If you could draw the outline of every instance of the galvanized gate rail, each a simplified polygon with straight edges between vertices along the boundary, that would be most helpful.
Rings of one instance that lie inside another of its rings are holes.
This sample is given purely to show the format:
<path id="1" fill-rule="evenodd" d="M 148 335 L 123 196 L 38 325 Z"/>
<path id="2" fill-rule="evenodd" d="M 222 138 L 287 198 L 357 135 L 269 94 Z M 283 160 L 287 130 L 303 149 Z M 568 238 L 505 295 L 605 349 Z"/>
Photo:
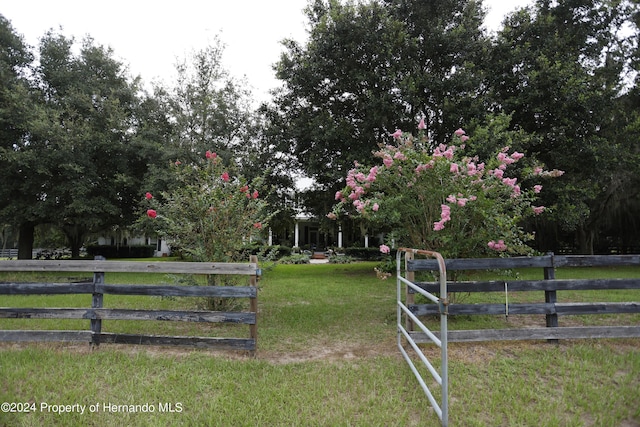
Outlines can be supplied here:
<path id="1" fill-rule="evenodd" d="M 403 248 L 399 248 L 396 255 L 397 269 L 397 344 L 399 349 L 415 376 L 444 427 L 448 426 L 448 364 L 447 341 L 447 321 L 448 309 L 446 268 L 444 259 L 439 253 L 431 251 Z M 425 255 L 437 259 L 439 271 L 440 298 L 422 289 L 414 283 L 414 273 L 406 269 L 407 261 L 413 259 L 415 254 Z M 424 296 L 431 301 L 438 304 L 440 316 L 440 339 L 428 329 L 411 311 L 408 307 L 411 301 L 403 302 L 403 295 L 409 296 L 408 292 L 402 292 L 403 289 L 410 289 Z M 417 325 L 427 337 L 441 349 L 441 359 L 440 374 L 435 368 L 403 325 L 403 320 L 407 320 L 407 324 Z M 441 403 L 439 404 L 418 370 L 403 345 L 403 336 L 412 348 L 424 365 L 441 388 Z M 405 261 L 404 270 L 407 277 L 402 277 L 402 257 L 405 253 Z"/>

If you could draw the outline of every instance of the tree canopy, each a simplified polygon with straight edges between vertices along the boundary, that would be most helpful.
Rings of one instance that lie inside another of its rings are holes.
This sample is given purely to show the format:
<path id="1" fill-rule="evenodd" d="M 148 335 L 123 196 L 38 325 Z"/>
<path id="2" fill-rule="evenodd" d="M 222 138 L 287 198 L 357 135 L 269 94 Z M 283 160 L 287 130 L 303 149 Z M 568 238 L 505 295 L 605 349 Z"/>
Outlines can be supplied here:
<path id="1" fill-rule="evenodd" d="M 542 202 L 550 211 L 521 223 L 527 232 L 535 232 L 538 250 L 596 252 L 636 250 L 640 233 L 638 193 L 640 186 L 640 93 L 638 89 L 640 4 L 636 1 L 577 0 L 565 1 L 537 0 L 507 16 L 497 34 L 489 33 L 483 26 L 485 11 L 482 0 L 446 0 L 432 3 L 416 0 L 309 0 L 306 10 L 309 41 L 283 40 L 283 52 L 273 68 L 282 85 L 269 102 L 254 109 L 247 81 L 230 76 L 222 64 L 223 42 L 218 38 L 206 49 L 190 53 L 176 64 L 176 79 L 169 85 L 156 83 L 149 92 L 107 48 L 88 37 L 79 43 L 54 30 L 43 35 L 35 52 L 5 17 L 0 15 L 0 182 L 0 225 L 20 231 L 20 257 L 30 257 L 36 228 L 45 226 L 63 232 L 75 255 L 91 234 L 132 227 L 143 211 L 144 190 L 160 195 L 181 185 L 167 171 L 177 163 L 198 165 L 207 151 L 214 151 L 248 180 L 260 179 L 268 191 L 263 195 L 279 212 L 269 225 L 283 230 L 290 226 L 296 197 L 330 230 L 336 226 L 325 218 L 335 202 L 334 196 L 355 164 L 374 164 L 374 152 L 392 142 L 395 131 L 415 132 L 416 123 L 423 120 L 427 151 L 451 140 L 455 129 L 465 128 L 471 136 L 464 153 L 483 158 L 507 145 L 548 169 L 564 170 L 566 174 L 546 184 Z M 315 185 L 301 197 L 293 195 L 297 173 L 312 179 Z M 359 221 L 342 226 L 367 233 L 376 224 Z M 524 168 L 515 167 L 513 174 L 524 173 Z"/>

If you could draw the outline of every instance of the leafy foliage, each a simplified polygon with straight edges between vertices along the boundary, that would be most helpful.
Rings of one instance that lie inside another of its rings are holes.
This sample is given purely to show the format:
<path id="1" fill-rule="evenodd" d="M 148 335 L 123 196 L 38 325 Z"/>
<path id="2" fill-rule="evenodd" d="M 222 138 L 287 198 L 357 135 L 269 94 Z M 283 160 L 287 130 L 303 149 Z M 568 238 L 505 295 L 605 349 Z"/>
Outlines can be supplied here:
<path id="1" fill-rule="evenodd" d="M 521 254 L 532 253 L 526 242 L 532 239 L 521 226 L 525 218 L 542 213 L 546 208 L 532 204 L 543 187 L 539 184 L 522 187 L 517 178 L 508 176 L 513 167 L 525 155 L 504 146 L 492 158 L 482 161 L 476 156 L 470 157 L 464 154 L 468 137 L 462 129 L 457 129 L 451 145 L 440 144 L 432 151 L 424 132 L 420 130 L 417 137 L 397 131 L 394 135 L 396 144 L 382 145 L 375 154 L 383 163 L 372 166 L 358 166 L 349 171 L 344 189 L 336 194 L 337 206 L 329 216 L 338 220 L 344 213 L 364 218 L 393 232 L 399 244 L 440 251 L 444 256 L 458 258 L 484 256 L 498 253 Z M 539 164 L 523 167 L 521 174 L 528 178 L 563 175 L 560 171 L 545 172 Z M 383 244 L 381 251 L 388 252 L 389 248 Z M 424 130 L 424 122 L 418 127 Z"/>
<path id="2" fill-rule="evenodd" d="M 240 262 L 243 246 L 261 235 L 263 227 L 267 226 L 270 217 L 267 211 L 267 203 L 260 197 L 261 183 L 258 179 L 249 182 L 240 175 L 236 175 L 232 167 L 228 165 L 215 153 L 208 151 L 204 163 L 195 164 L 187 164 L 177 161 L 172 166 L 171 171 L 179 184 L 174 190 L 163 193 L 157 200 L 149 192 L 146 197 L 150 205 L 156 208 L 147 210 L 147 216 L 152 218 L 154 228 L 168 239 L 173 249 L 194 261 L 221 262 Z"/>

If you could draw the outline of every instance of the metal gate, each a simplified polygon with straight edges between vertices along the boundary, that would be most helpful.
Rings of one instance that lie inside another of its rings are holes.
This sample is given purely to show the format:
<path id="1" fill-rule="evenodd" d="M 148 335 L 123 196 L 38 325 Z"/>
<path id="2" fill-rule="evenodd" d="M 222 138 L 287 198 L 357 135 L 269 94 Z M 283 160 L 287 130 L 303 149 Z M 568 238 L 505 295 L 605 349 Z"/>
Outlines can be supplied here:
<path id="1" fill-rule="evenodd" d="M 399 248 L 396 255 L 397 267 L 397 346 L 407 362 L 441 421 L 442 426 L 448 426 L 448 365 L 447 342 L 447 318 L 448 312 L 446 267 L 443 257 L 437 252 L 423 250 Z M 437 259 L 439 270 L 440 298 L 423 290 L 414 283 L 414 274 L 408 267 L 408 261 L 412 260 L 416 254 L 428 256 Z M 427 328 L 411 311 L 408 307 L 412 302 L 412 293 L 408 293 L 409 289 L 422 295 L 439 306 L 440 320 L 440 338 Z M 412 337 L 403 324 L 403 320 L 420 328 L 427 337 L 441 349 L 441 364 L 439 373 L 427 358 Z M 439 404 L 409 355 L 403 345 L 403 337 L 413 349 L 421 361 L 441 388 L 441 403 Z M 405 276 L 401 275 L 404 270 Z"/>

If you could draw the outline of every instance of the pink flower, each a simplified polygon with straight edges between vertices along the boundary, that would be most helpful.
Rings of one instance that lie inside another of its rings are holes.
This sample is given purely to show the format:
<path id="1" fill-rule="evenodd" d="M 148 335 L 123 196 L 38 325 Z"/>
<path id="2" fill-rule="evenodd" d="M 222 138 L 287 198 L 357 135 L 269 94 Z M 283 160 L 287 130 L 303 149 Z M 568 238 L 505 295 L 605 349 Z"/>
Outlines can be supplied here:
<path id="1" fill-rule="evenodd" d="M 446 151 L 443 152 L 443 156 L 447 159 L 450 160 L 452 159 L 454 154 L 453 152 L 454 148 L 453 147 L 449 147 Z"/>
<path id="2" fill-rule="evenodd" d="M 399 139 L 402 135 L 402 131 L 399 129 L 397 129 L 391 136 L 396 139 Z"/>
<path id="3" fill-rule="evenodd" d="M 451 209 L 448 205 L 442 204 L 441 207 L 441 219 L 446 222 L 450 220 L 450 213 Z"/>
<path id="4" fill-rule="evenodd" d="M 384 166 L 385 165 L 388 169 L 393 163 L 393 159 L 387 157 L 383 159 Z"/>
<path id="5" fill-rule="evenodd" d="M 374 203 L 372 207 L 372 209 L 375 213 L 376 212 L 379 210 L 379 205 L 378 203 Z"/>
<path id="6" fill-rule="evenodd" d="M 488 242 L 488 247 L 496 251 L 502 251 L 506 250 L 507 247 L 503 240 L 498 240 L 500 241 L 496 242 L 492 240 L 493 241 Z"/>
<path id="7" fill-rule="evenodd" d="M 469 199 L 465 198 L 458 198 L 457 201 L 458 206 L 463 207 L 464 207 Z"/>
<path id="8" fill-rule="evenodd" d="M 505 172 L 501 169 L 498 168 L 493 170 L 493 175 L 498 178 L 501 179 L 503 178 L 504 173 Z"/>
<path id="9" fill-rule="evenodd" d="M 379 249 L 381 253 L 385 254 L 389 254 L 390 253 L 390 249 L 389 246 L 382 244 L 384 245 L 380 245 Z"/>
<path id="10" fill-rule="evenodd" d="M 466 166 L 467 166 L 467 174 L 470 176 L 472 176 L 479 172 L 478 171 L 476 166 L 474 162 L 469 161 Z"/>
<path id="11" fill-rule="evenodd" d="M 455 173 L 459 173 L 459 167 L 457 163 L 451 163 L 450 168 L 450 172 Z"/>
<path id="12" fill-rule="evenodd" d="M 393 157 L 395 159 L 402 160 L 406 160 L 406 156 L 401 152 L 399 151 L 395 153 Z"/>
<path id="13" fill-rule="evenodd" d="M 376 178 L 378 172 L 378 168 L 379 167 L 375 166 L 371 168 L 368 175 L 366 179 L 369 182 L 373 182 L 377 179 Z"/>
<path id="14" fill-rule="evenodd" d="M 253 194 L 252 192 L 252 197 L 253 199 L 257 199 L 259 196 L 259 194 L 257 190 L 254 190 Z"/>
<path id="15" fill-rule="evenodd" d="M 502 180 L 504 184 L 510 186 L 510 187 L 514 187 L 516 183 L 517 179 L 518 178 L 503 178 L 503 180 Z"/>
<path id="16" fill-rule="evenodd" d="M 470 138 L 466 135 L 462 135 L 460 138 L 461 142 L 465 142 Z"/>
<path id="17" fill-rule="evenodd" d="M 535 167 L 533 172 L 535 176 L 536 175 L 540 175 L 543 171 L 543 168 L 538 166 L 539 167 Z"/>
<path id="18" fill-rule="evenodd" d="M 445 228 L 444 226 L 444 222 L 446 221 L 440 220 L 442 221 L 434 222 L 433 230 L 435 231 L 439 231 Z"/>
<path id="19" fill-rule="evenodd" d="M 338 217 L 337 216 L 335 213 L 331 212 L 326 215 L 329 219 L 334 220 Z"/>
<path id="20" fill-rule="evenodd" d="M 218 155 L 214 152 L 210 152 L 212 151 L 207 150 L 205 154 L 207 159 L 215 159 L 217 156 Z"/>
<path id="21" fill-rule="evenodd" d="M 221 179 L 225 182 L 229 182 L 230 178 L 228 173 L 226 172 L 225 172 L 221 175 Z"/>
<path id="22" fill-rule="evenodd" d="M 534 185 L 534 193 L 540 193 L 542 189 L 542 185 Z"/>
<path id="23" fill-rule="evenodd" d="M 515 152 L 511 154 L 511 158 L 517 161 L 518 160 L 524 157 L 524 155 L 523 153 Z"/>
<path id="24" fill-rule="evenodd" d="M 341 200 L 343 197 L 341 191 L 337 191 L 335 194 L 335 200 Z"/>
<path id="25" fill-rule="evenodd" d="M 153 195 L 149 192 L 148 191 L 145 195 L 145 197 L 148 201 L 149 200 L 153 198 Z"/>
<path id="26" fill-rule="evenodd" d="M 418 125 L 418 129 L 421 130 L 422 130 L 426 129 L 426 125 L 424 119 L 425 118 L 422 118 L 419 123 Z"/>
<path id="27" fill-rule="evenodd" d="M 538 215 L 542 213 L 545 209 L 545 207 L 543 206 L 532 206 L 533 211 L 535 215 Z"/>
<path id="28" fill-rule="evenodd" d="M 177 166 L 181 165 L 181 162 L 178 160 L 176 160 L 174 164 Z"/>
<path id="29" fill-rule="evenodd" d="M 249 187 L 247 185 L 240 187 L 240 192 L 245 193 L 247 193 L 249 191 Z"/>
<path id="30" fill-rule="evenodd" d="M 463 129 L 460 128 L 458 129 L 453 133 L 457 136 L 460 137 L 465 134 L 465 131 Z"/>
<path id="31" fill-rule="evenodd" d="M 456 203 L 457 201 L 457 199 L 455 195 L 449 195 L 446 199 L 447 202 L 452 203 Z"/>
<path id="32" fill-rule="evenodd" d="M 152 209 L 148 209 L 150 210 L 147 210 L 147 215 L 148 217 L 153 219 L 157 217 L 157 213 L 156 210 Z"/>
<path id="33" fill-rule="evenodd" d="M 262 227 L 262 226 L 261 222 L 257 222 L 253 224 L 253 227 L 257 229 L 261 229 Z"/>

